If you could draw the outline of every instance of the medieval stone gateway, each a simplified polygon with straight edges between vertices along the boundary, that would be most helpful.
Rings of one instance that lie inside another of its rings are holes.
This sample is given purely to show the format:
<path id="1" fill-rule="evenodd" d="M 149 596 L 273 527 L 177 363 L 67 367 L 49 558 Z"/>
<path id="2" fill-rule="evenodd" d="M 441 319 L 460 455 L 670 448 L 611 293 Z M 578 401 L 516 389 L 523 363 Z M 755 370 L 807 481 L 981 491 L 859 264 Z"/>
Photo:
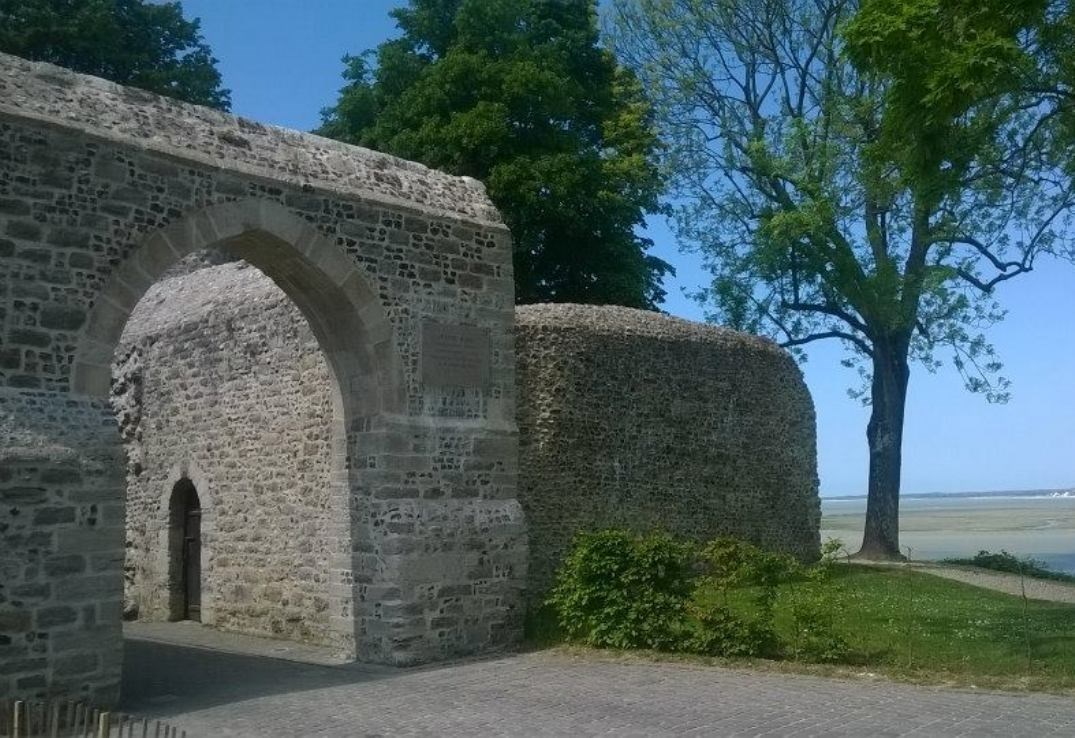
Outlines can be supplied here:
<path id="1" fill-rule="evenodd" d="M 3 489 L 0 573 L 0 695 L 46 692 L 115 700 L 120 672 L 125 510 L 123 445 L 109 402 L 112 359 L 130 312 L 151 285 L 184 256 L 211 247 L 224 247 L 267 274 L 303 312 L 331 373 L 330 488 L 324 495 L 334 523 L 324 541 L 325 631 L 337 645 L 365 659 L 406 664 L 480 650 L 518 639 L 527 544 L 516 489 L 512 327 L 513 292 L 509 236 L 479 184 L 372 152 L 254 123 L 4 55 L 0 59 L 0 280 L 3 328 L 0 356 L 0 483 Z M 174 458 L 178 474 L 194 481 L 190 458 Z M 438 384 L 438 363 L 450 365 L 454 384 Z M 469 341 L 466 355 L 452 351 L 461 337 Z M 221 490 L 202 487 L 197 494 L 217 498 Z"/>
<path id="2" fill-rule="evenodd" d="M 818 503 L 813 404 L 789 355 L 763 339 L 637 310 L 567 305 L 514 307 L 509 235 L 480 184 L 370 151 L 267 126 L 0 54 L 0 696 L 77 695 L 107 703 L 116 699 L 122 658 L 121 619 L 194 619 L 215 627 L 321 644 L 356 659 L 406 664 L 493 649 L 519 641 L 524 605 L 539 600 L 575 531 L 612 525 L 704 538 L 730 533 L 807 559 L 818 552 Z"/>

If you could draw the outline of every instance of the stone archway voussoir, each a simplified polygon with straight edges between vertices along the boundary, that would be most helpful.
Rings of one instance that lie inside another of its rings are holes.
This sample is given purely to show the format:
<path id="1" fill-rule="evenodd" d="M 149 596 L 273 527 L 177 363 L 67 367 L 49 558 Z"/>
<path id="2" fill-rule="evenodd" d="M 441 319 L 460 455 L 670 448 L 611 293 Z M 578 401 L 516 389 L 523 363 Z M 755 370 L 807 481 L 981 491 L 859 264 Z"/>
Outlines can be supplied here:
<path id="1" fill-rule="evenodd" d="M 95 328 L 91 328 L 91 332 L 85 334 L 80 343 L 80 358 L 84 364 L 101 366 L 110 364 L 115 350 L 114 341 L 107 336 L 97 335 Z"/>
<path id="2" fill-rule="evenodd" d="M 354 271 L 354 262 L 334 244 L 326 242 L 307 256 L 314 267 L 320 271 L 334 284 L 338 286 Z"/>
<path id="3" fill-rule="evenodd" d="M 91 322 L 87 327 L 85 335 L 89 337 L 95 342 L 109 343 L 114 345 L 121 335 L 131 313 L 131 308 L 118 304 L 107 294 L 100 294 L 91 314 Z M 81 350 L 78 358 L 83 359 Z M 107 359 L 111 360 L 111 354 Z"/>
<path id="4" fill-rule="evenodd" d="M 257 228 L 267 232 L 295 247 L 299 240 L 304 234 L 307 228 L 317 231 L 283 205 L 275 201 L 262 199 L 258 201 L 257 222 Z"/>
<path id="5" fill-rule="evenodd" d="M 374 348 L 383 343 L 390 343 L 393 333 L 391 325 L 384 316 L 380 303 L 372 303 L 367 305 L 358 311 L 359 320 L 365 330 L 367 340 Z"/>
<path id="6" fill-rule="evenodd" d="M 369 306 L 379 304 L 376 296 L 370 288 L 367 281 L 357 269 L 352 268 L 339 285 L 354 310 L 360 313 Z"/>
<path id="7" fill-rule="evenodd" d="M 208 247 L 219 240 L 214 226 L 206 217 L 203 210 L 184 215 L 158 231 L 153 235 L 165 239 L 179 258 Z M 149 274 L 154 278 L 160 275 Z"/>
<path id="8" fill-rule="evenodd" d="M 153 284 L 161 275 L 185 254 L 178 251 L 167 234 L 162 231 L 157 231 L 144 240 L 137 248 L 129 261 L 133 261 L 142 274 L 150 280 L 149 285 Z"/>
<path id="9" fill-rule="evenodd" d="M 110 365 L 97 365 L 80 362 L 74 365 L 72 387 L 74 392 L 96 398 L 108 398 L 111 389 L 112 373 Z"/>

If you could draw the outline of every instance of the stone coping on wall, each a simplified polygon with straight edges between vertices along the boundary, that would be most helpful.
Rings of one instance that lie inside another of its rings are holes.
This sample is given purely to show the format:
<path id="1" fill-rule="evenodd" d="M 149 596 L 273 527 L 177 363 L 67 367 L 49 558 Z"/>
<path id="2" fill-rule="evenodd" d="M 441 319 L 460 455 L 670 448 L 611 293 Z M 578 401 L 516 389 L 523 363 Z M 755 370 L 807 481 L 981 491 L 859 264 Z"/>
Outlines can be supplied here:
<path id="1" fill-rule="evenodd" d="M 265 177 L 294 186 L 354 196 L 503 228 L 501 219 L 487 197 L 484 186 L 474 179 L 449 175 L 414 162 L 302 132 L 263 124 L 216 110 L 179 101 L 55 66 L 0 53 L 0 115 L 39 121 L 213 167 Z"/>
<path id="2" fill-rule="evenodd" d="M 538 328 L 585 330 L 597 334 L 631 335 L 663 340 L 732 345 L 769 352 L 785 357 L 787 352 L 770 339 L 720 326 L 696 322 L 658 312 L 610 305 L 590 305 L 566 303 L 546 303 L 517 306 L 515 312 L 516 326 L 523 329 Z"/>

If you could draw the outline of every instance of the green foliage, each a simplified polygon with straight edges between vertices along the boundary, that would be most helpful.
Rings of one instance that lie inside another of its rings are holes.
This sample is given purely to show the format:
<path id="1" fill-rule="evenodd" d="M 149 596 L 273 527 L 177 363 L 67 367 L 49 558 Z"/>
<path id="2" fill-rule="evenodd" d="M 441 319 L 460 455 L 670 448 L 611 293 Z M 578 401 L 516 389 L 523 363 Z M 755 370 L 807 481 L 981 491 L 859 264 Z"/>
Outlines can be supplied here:
<path id="1" fill-rule="evenodd" d="M 765 551 L 740 540 L 724 537 L 705 544 L 700 553 L 702 573 L 696 583 L 695 604 L 692 610 L 697 625 L 689 649 L 696 653 L 717 656 L 772 656 L 778 653 L 779 645 L 774 629 L 774 610 L 779 584 L 801 575 L 801 567 L 789 556 Z"/>
<path id="2" fill-rule="evenodd" d="M 976 567 L 1042 579 L 1069 582 L 1075 582 L 1075 576 L 1050 570 L 1045 562 L 1028 557 L 1018 557 L 1004 550 L 996 553 L 981 549 L 973 558 L 954 558 L 944 559 L 944 563 Z"/>
<path id="3" fill-rule="evenodd" d="M 791 635 L 787 640 L 787 655 L 796 660 L 820 663 L 836 663 L 849 661 L 853 653 L 848 641 L 838 630 L 836 620 L 837 600 L 834 586 L 829 583 L 828 577 L 824 576 L 809 584 L 790 592 L 788 610 L 790 618 Z"/>
<path id="4" fill-rule="evenodd" d="M 763 550 L 751 544 L 735 539 L 723 537 L 710 542 L 702 549 L 701 554 L 705 574 L 699 582 L 699 587 L 708 588 L 724 593 L 736 588 L 752 588 L 754 592 L 754 602 L 763 620 L 770 622 L 779 584 L 802 575 L 802 568 L 792 557 Z"/>
<path id="5" fill-rule="evenodd" d="M 647 585 L 642 591 L 619 584 L 614 573 L 625 570 L 624 561 L 637 567 L 642 537 L 611 531 L 582 537 L 564 568 L 552 607 L 567 637 L 592 644 L 588 628 L 603 620 L 603 633 L 627 630 L 628 618 L 643 616 L 643 610 L 624 605 L 631 593 L 656 590 L 676 604 L 664 610 L 660 639 L 616 638 L 617 643 L 662 643 L 662 650 L 709 656 L 774 658 L 806 663 L 847 664 L 913 680 L 1011 688 L 1060 690 L 1075 688 L 1075 606 L 1028 600 L 909 570 L 835 563 L 836 548 L 829 563 L 783 568 L 769 621 L 759 607 L 759 581 L 765 582 L 780 567 L 758 564 L 751 546 L 725 541 L 710 547 L 710 566 L 703 559 L 704 547 L 691 547 L 693 556 L 665 536 L 653 537 L 675 562 L 675 584 Z M 558 637 L 544 610 L 535 615 L 528 631 L 546 645 Z M 637 572 L 628 576 L 632 582 L 648 578 Z M 584 582 L 569 570 L 587 573 Z M 757 579 L 747 571 L 768 572 Z M 566 613 L 557 601 L 571 603 Z"/>
<path id="6" fill-rule="evenodd" d="M 1026 0 L 1014 3 L 1007 0 L 867 0 L 845 29 L 849 55 L 859 69 L 883 76 L 890 81 L 886 111 L 886 132 L 891 142 L 902 136 L 907 149 L 916 148 L 925 159 L 942 152 L 944 146 L 960 144 L 952 135 L 951 121 L 979 119 L 997 109 L 1022 110 L 1033 124 L 1031 143 L 1054 164 L 1073 172 L 1072 150 L 1075 143 L 1075 105 L 1072 98 L 1075 63 L 1075 6 L 1065 0 Z"/>
<path id="7" fill-rule="evenodd" d="M 787 641 L 776 629 L 778 595 L 782 587 L 822 576 L 807 570 L 788 556 L 764 551 L 750 544 L 724 537 L 698 548 L 660 533 L 643 537 L 619 530 L 580 535 L 559 573 L 549 604 L 556 610 L 562 630 L 569 637 L 597 647 L 646 648 L 724 657 L 776 657 L 788 652 L 802 658 L 832 659 L 840 643 L 820 609 L 820 594 L 800 607 L 802 623 Z M 547 625 L 533 630 L 548 633 Z"/>
<path id="8" fill-rule="evenodd" d="M 0 0 L 0 51 L 37 61 L 43 61 L 185 101 L 226 110 L 230 108 L 230 92 L 221 87 L 221 78 L 210 50 L 201 35 L 198 20 L 185 20 L 179 2 L 158 3 L 141 0 Z"/>
<path id="9" fill-rule="evenodd" d="M 681 650 L 700 655 L 730 657 L 753 657 L 774 656 L 777 650 L 776 637 L 772 628 L 771 619 L 763 616 L 747 617 L 725 605 L 710 601 L 703 604 L 692 605 L 691 611 L 695 626 L 692 633 L 682 646 Z"/>
<path id="10" fill-rule="evenodd" d="M 402 35 L 371 52 L 346 58 L 345 85 L 336 104 L 323 112 L 322 135 L 370 147 L 483 181 L 512 231 L 517 301 L 605 303 L 652 308 L 662 300 L 661 277 L 672 270 L 666 263 L 645 253 L 651 242 L 634 234 L 647 212 L 655 212 L 662 184 L 654 158 L 658 147 L 649 106 L 634 75 L 618 66 L 610 52 L 599 46 L 594 1 L 552 2 L 545 0 L 413 0 L 393 13 Z"/>
<path id="11" fill-rule="evenodd" d="M 966 148 L 957 137 L 971 129 L 964 116 L 972 111 L 987 116 L 994 114 L 990 108 L 975 109 L 982 101 L 1014 88 L 1034 70 L 1034 61 L 1019 44 L 1017 31 L 1042 20 L 1048 0 L 994 3 L 975 0 L 866 0 L 844 30 L 849 55 L 859 68 L 868 69 L 889 79 L 884 107 L 885 147 L 889 149 L 912 149 L 911 154 L 919 159 L 919 166 L 930 167 L 936 160 L 954 160 L 952 152 Z M 980 146 L 985 142 L 974 141 L 971 146 Z M 988 134 L 989 125 L 979 131 Z"/>
<path id="12" fill-rule="evenodd" d="M 579 535 L 561 568 L 549 602 L 556 608 L 561 626 L 566 634 L 591 646 L 621 648 L 646 648 L 675 650 L 683 635 L 693 582 L 690 569 L 692 545 L 676 541 L 666 535 L 637 536 L 624 531 L 610 530 Z"/>
<path id="13" fill-rule="evenodd" d="M 818 563 L 818 568 L 820 571 L 827 572 L 831 571 L 831 567 L 842 557 L 848 557 L 848 551 L 843 540 L 837 537 L 831 537 L 822 542 L 820 550 L 820 557 Z"/>
<path id="14" fill-rule="evenodd" d="M 1026 55 L 1006 35 L 1040 10 L 1042 0 L 1021 4 L 999 3 L 995 16 L 975 17 L 969 26 L 959 13 L 979 3 L 932 0 L 874 0 L 860 5 L 854 0 L 682 3 L 659 0 L 616 0 L 613 5 L 616 50 L 638 75 L 655 102 L 667 170 L 684 204 L 676 211 L 679 236 L 702 253 L 713 273 L 712 287 L 699 295 L 717 320 L 773 336 L 792 349 L 823 338 L 843 341 L 866 378 L 877 375 L 875 362 L 919 360 L 931 371 L 941 364 L 938 352 L 948 350 L 970 388 L 1002 401 L 1006 386 L 990 346 L 976 329 L 1002 317 L 992 295 L 997 284 L 1030 270 L 1040 253 L 1071 253 L 1065 238 L 1067 190 L 1057 190 L 1048 176 L 1050 165 L 1027 140 L 1034 120 L 1012 105 L 973 105 L 987 90 L 998 91 L 1027 69 Z M 849 59 L 874 62 L 869 71 L 859 71 Z M 939 70 L 927 79 L 918 73 L 925 67 Z M 953 81 L 954 70 L 974 77 Z"/>

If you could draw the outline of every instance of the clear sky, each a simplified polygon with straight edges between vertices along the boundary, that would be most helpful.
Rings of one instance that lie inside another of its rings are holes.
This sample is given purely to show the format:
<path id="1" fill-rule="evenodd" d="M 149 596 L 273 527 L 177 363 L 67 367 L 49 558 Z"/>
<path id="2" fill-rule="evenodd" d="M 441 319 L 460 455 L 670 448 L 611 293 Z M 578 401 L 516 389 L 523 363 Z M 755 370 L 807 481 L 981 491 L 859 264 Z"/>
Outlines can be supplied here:
<path id="1" fill-rule="evenodd" d="M 982 397 L 965 392 L 954 369 L 943 369 L 933 376 L 920 368 L 912 368 L 904 449 L 903 492 L 1033 489 L 1075 486 L 1075 265 L 1043 261 L 1037 271 L 1002 286 L 999 297 L 1010 313 L 990 334 L 1013 384 L 1013 399 L 1006 405 L 988 405 Z M 216 55 L 226 86 L 232 90 L 234 113 L 265 122 L 309 131 L 319 123 L 319 109 L 332 103 L 341 84 L 341 56 L 371 48 L 396 32 L 387 11 L 400 3 L 390 0 L 183 0 L 186 16 L 202 18 L 202 31 Z M 841 348 L 835 344 L 815 347 L 803 369 L 817 409 L 821 488 L 824 495 L 864 494 L 867 465 L 865 430 L 869 410 L 847 396 L 846 388 L 858 378 L 840 365 Z M 673 235 L 660 218 L 648 224 L 657 255 L 676 265 L 678 275 L 666 285 L 670 296 L 663 308 L 675 315 L 700 320 L 702 309 L 681 294 L 707 283 L 706 275 L 696 255 L 680 253 Z"/>

